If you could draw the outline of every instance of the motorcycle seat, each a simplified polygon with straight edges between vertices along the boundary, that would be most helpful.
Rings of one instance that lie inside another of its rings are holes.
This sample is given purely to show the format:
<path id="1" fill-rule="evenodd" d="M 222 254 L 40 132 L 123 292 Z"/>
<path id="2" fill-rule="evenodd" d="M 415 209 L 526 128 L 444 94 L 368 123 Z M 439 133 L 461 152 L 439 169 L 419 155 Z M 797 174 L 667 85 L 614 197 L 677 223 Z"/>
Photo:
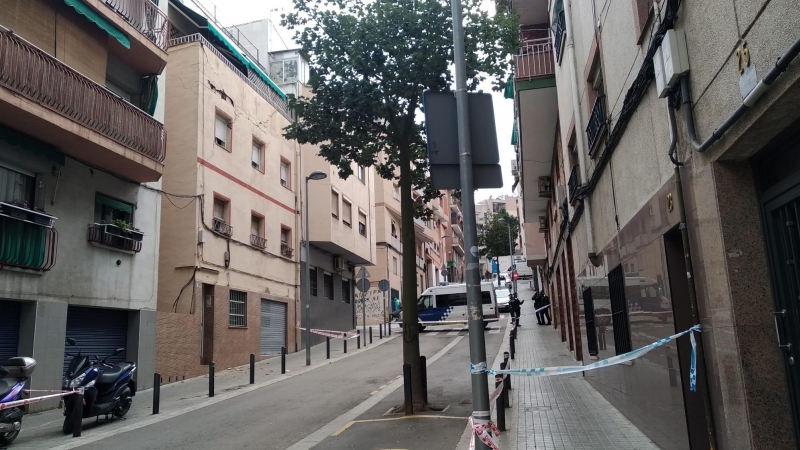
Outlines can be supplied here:
<path id="1" fill-rule="evenodd" d="M 127 362 L 121 362 L 123 363 L 118 363 L 111 367 L 103 369 L 103 370 L 98 377 L 96 384 L 99 385 L 111 385 L 115 384 L 122 375 L 133 367 L 133 363 Z"/>
<path id="2" fill-rule="evenodd" d="M 8 377 L 6 378 L 0 378 L 0 400 L 1 400 L 8 395 L 17 383 L 24 381 L 24 379 L 14 378 Z"/>

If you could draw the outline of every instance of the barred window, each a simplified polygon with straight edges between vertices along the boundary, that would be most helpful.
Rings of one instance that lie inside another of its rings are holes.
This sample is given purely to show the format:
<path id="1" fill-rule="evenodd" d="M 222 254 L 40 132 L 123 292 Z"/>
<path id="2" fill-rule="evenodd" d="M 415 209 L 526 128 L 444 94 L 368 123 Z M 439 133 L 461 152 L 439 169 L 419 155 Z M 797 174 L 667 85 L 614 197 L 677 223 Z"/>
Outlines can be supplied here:
<path id="1" fill-rule="evenodd" d="M 229 300 L 229 326 L 234 327 L 246 327 L 246 302 L 247 296 L 246 292 L 243 292 L 231 290 Z"/>
<path id="2" fill-rule="evenodd" d="M 349 304 L 351 301 L 350 280 L 343 278 L 342 281 L 342 299 L 344 302 Z"/>
<path id="3" fill-rule="evenodd" d="M 318 278 L 317 269 L 313 267 L 309 268 L 310 286 L 310 295 L 314 297 L 318 296 Z"/>

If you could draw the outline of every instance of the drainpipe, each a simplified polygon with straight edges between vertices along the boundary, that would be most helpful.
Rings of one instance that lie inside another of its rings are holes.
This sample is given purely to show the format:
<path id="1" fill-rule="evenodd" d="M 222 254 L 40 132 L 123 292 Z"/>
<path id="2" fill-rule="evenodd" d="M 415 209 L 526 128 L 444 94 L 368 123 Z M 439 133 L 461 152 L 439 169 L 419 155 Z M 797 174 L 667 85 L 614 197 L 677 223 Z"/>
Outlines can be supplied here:
<path id="1" fill-rule="evenodd" d="M 667 105 L 670 129 L 670 135 L 669 156 L 674 165 L 675 186 L 676 192 L 675 196 L 680 220 L 679 228 L 681 233 L 683 249 L 685 258 L 685 266 L 688 285 L 689 299 L 692 321 L 695 326 L 700 324 L 693 267 L 682 186 L 681 169 L 682 164 L 678 161 L 676 156 L 677 130 L 674 110 L 668 101 Z M 709 448 L 713 450 L 717 448 L 714 420 L 710 399 L 707 365 L 705 359 L 703 342 L 702 338 L 697 340 L 696 347 L 697 362 L 701 373 L 697 380 L 703 393 L 703 401 L 705 417 L 707 428 Z M 684 108 L 689 109 L 685 104 Z"/>
<path id="2" fill-rule="evenodd" d="M 800 40 L 798 38 L 778 60 L 775 65 L 746 97 L 738 108 L 713 132 L 711 136 L 702 143 L 698 141 L 693 116 L 688 76 L 682 76 L 681 81 L 681 92 L 685 118 L 689 139 L 693 148 L 700 153 L 704 152 L 723 136 L 756 102 L 771 86 L 774 81 L 781 75 L 800 52 Z"/>
<path id="3" fill-rule="evenodd" d="M 580 104 L 578 86 L 577 63 L 575 58 L 571 11 L 571 2 L 567 1 L 564 6 L 567 38 L 566 47 L 571 72 L 570 83 L 572 99 L 573 115 L 575 122 L 577 152 L 578 154 L 580 174 L 582 183 L 587 182 L 587 174 L 585 157 L 586 153 L 584 138 L 584 129 L 585 129 L 580 111 Z M 587 196 L 583 201 L 587 240 L 588 254 L 590 260 L 596 256 L 592 225 L 592 213 L 591 204 Z"/>

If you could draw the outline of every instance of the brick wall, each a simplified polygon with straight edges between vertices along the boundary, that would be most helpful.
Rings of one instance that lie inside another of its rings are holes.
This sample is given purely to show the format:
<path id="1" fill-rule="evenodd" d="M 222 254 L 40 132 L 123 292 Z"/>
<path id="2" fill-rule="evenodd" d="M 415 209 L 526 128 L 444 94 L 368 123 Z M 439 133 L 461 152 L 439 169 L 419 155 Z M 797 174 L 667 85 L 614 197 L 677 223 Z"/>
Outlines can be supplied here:
<path id="1" fill-rule="evenodd" d="M 164 384 L 181 379 L 195 377 L 207 373 L 207 369 L 200 364 L 200 330 L 201 316 L 199 312 L 195 314 L 177 313 L 158 311 L 157 316 L 156 341 L 156 372 L 161 374 Z"/>

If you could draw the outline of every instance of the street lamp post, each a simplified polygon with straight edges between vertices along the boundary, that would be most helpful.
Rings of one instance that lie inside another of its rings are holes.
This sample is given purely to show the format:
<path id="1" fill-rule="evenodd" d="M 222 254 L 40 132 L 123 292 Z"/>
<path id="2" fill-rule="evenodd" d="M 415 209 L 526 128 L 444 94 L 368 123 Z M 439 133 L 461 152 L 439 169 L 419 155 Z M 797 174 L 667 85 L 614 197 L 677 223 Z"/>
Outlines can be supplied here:
<path id="1" fill-rule="evenodd" d="M 509 250 L 510 254 L 511 266 L 515 272 L 516 266 L 513 257 L 513 248 L 511 234 L 510 223 L 504 218 L 498 218 L 498 222 L 507 224 L 508 230 Z M 514 293 L 517 294 L 517 281 L 513 280 Z M 512 275 L 513 277 L 513 272 Z"/>
<path id="2" fill-rule="evenodd" d="M 321 171 L 315 171 L 305 178 L 305 239 L 303 248 L 304 258 L 301 258 L 305 261 L 304 276 L 305 281 L 303 284 L 302 290 L 306 305 L 305 321 L 306 335 L 306 364 L 308 367 L 311 363 L 311 359 L 310 304 L 311 297 L 310 292 L 310 252 L 309 219 L 309 197 L 308 186 L 310 180 L 321 180 L 327 178 L 327 174 Z"/>

